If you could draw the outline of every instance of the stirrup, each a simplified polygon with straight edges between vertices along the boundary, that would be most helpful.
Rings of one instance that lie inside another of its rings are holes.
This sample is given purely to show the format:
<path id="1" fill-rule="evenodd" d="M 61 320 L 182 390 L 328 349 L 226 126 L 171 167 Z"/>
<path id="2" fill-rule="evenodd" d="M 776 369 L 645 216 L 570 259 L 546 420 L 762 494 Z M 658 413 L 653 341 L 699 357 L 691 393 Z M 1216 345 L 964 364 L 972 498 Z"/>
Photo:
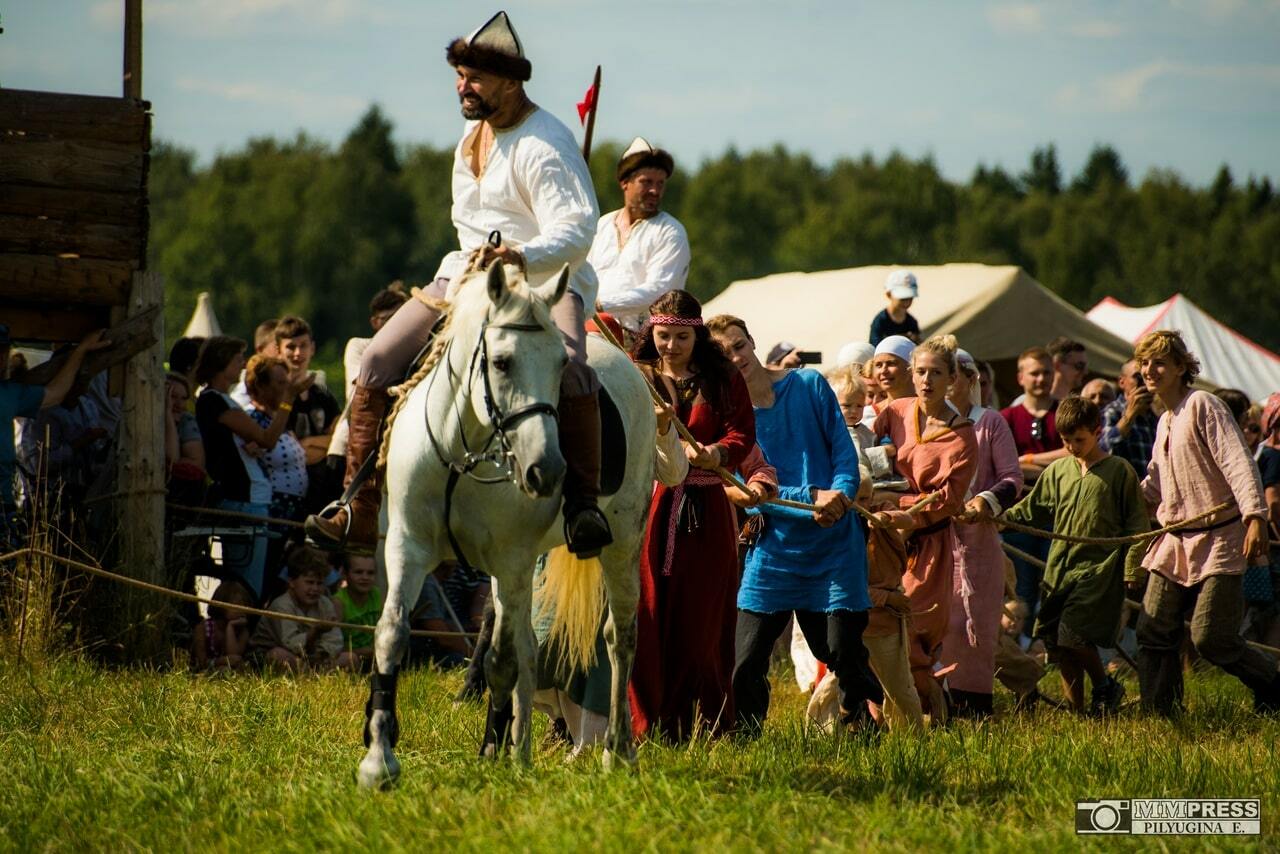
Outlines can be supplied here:
<path id="1" fill-rule="evenodd" d="M 344 500 L 345 496 L 331 502 L 318 512 L 309 516 L 304 522 L 305 539 L 307 544 L 324 551 L 335 552 L 346 550 L 353 518 L 349 500 Z M 346 511 L 345 523 L 341 536 L 336 540 L 332 539 L 329 533 L 314 523 L 313 519 L 331 520 L 344 510 Z"/>

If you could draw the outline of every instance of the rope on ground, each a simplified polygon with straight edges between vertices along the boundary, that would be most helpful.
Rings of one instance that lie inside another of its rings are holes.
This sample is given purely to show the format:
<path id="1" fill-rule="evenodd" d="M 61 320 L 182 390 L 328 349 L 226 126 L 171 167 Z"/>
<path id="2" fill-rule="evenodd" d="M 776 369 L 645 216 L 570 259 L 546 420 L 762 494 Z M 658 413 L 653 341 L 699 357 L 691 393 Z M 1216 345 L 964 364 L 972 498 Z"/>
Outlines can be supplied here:
<path id="1" fill-rule="evenodd" d="M 1194 517 L 1167 525 L 1161 528 L 1140 534 L 1120 537 L 1083 537 L 1052 532 L 998 518 L 993 521 L 998 525 L 1019 532 L 1047 539 L 1056 540 L 1081 545 L 1094 545 L 1113 546 L 1130 545 L 1190 527 L 1232 507 L 1234 503 L 1229 501 L 1218 505 Z"/>
<path id="2" fill-rule="evenodd" d="M 207 508 L 170 503 L 166 503 L 166 507 L 170 509 L 200 515 L 254 522 L 260 524 L 295 528 L 300 529 L 304 528 L 304 524 L 293 520 L 284 519 L 213 508 Z"/>
<path id="3" fill-rule="evenodd" d="M 326 620 L 222 602 L 175 590 L 130 577 L 96 566 L 69 559 L 35 547 L 29 547 L 0 556 L 0 562 L 21 555 L 35 555 L 86 573 L 116 581 L 123 584 L 184 601 L 211 605 L 229 610 L 304 624 L 366 632 L 373 626 Z M 410 630 L 410 636 L 442 638 L 459 637 L 469 639 L 478 637 L 477 633 L 424 630 Z"/>

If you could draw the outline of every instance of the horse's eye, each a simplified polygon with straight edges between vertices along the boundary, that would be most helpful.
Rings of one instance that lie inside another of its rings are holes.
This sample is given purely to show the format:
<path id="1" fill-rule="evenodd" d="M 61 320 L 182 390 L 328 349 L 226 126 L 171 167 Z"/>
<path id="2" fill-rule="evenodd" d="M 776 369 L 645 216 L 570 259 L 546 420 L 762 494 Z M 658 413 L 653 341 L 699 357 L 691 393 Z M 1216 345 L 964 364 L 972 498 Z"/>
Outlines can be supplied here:
<path id="1" fill-rule="evenodd" d="M 495 369 L 500 372 L 507 373 L 511 367 L 511 357 L 503 355 L 495 357 L 492 362 Z"/>

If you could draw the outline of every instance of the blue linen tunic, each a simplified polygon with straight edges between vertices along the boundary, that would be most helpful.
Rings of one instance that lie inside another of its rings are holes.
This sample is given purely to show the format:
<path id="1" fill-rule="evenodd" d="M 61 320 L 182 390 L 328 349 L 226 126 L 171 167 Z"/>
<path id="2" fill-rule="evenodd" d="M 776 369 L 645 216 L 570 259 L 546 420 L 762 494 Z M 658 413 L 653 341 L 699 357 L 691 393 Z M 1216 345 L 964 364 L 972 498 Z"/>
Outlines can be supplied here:
<path id="1" fill-rule="evenodd" d="M 865 539 L 852 510 L 830 529 L 819 526 L 808 512 L 766 504 L 760 511 L 765 515 L 764 530 L 748 554 L 738 597 L 739 609 L 765 613 L 796 610 L 827 612 L 844 609 L 857 611 L 869 609 Z M 755 408 L 756 437 L 767 461 L 777 469 L 781 498 L 811 503 L 811 489 L 838 489 L 853 499 L 859 487 L 858 459 L 834 393 L 822 375 L 808 368 L 792 371 L 773 385 L 775 404 L 769 408 Z"/>

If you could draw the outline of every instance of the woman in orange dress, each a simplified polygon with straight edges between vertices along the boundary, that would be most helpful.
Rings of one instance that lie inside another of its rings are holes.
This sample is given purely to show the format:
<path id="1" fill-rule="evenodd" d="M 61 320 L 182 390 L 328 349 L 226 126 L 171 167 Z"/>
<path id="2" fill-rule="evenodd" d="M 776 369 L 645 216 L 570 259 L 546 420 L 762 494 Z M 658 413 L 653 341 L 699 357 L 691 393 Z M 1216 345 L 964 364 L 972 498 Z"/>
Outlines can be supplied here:
<path id="1" fill-rule="evenodd" d="M 911 360 L 911 375 L 916 396 L 893 400 L 878 416 L 874 425 L 878 440 L 891 442 L 896 447 L 895 470 L 908 481 L 909 492 L 898 497 L 897 506 L 877 513 L 882 522 L 904 531 L 909 561 L 902 581 L 912 609 L 909 651 L 913 679 L 925 709 L 935 721 L 945 719 L 946 709 L 941 687 L 933 672 L 949 622 L 953 582 L 954 531 L 952 517 L 961 512 L 977 466 L 977 447 L 972 423 L 947 403 L 947 394 L 957 370 L 955 336 L 937 335 L 914 348 Z M 916 508 L 920 500 L 934 492 L 935 500 Z"/>

